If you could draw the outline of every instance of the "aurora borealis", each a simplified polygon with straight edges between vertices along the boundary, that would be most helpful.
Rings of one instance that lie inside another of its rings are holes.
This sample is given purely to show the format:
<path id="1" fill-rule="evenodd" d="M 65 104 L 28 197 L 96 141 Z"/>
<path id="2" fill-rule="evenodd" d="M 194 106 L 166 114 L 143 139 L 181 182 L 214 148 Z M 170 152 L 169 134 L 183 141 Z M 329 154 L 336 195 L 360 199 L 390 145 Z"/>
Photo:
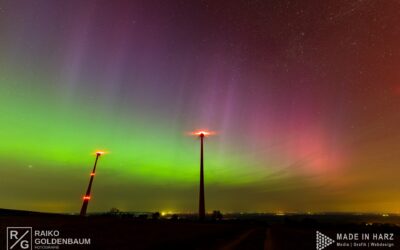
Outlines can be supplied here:
<path id="1" fill-rule="evenodd" d="M 217 131 L 216 135 L 205 140 L 205 189 L 207 210 L 262 212 L 294 211 L 400 212 L 400 2 L 395 0 L 319 1 L 199 1 L 160 0 L 136 1 L 22 1 L 0 0 L 0 207 L 53 212 L 78 212 L 92 166 L 95 150 L 102 149 L 110 152 L 99 160 L 89 211 L 106 211 L 113 207 L 126 211 L 156 211 L 195 212 L 198 201 L 199 147 L 197 139 L 187 134 L 191 131 L 204 128 Z"/>

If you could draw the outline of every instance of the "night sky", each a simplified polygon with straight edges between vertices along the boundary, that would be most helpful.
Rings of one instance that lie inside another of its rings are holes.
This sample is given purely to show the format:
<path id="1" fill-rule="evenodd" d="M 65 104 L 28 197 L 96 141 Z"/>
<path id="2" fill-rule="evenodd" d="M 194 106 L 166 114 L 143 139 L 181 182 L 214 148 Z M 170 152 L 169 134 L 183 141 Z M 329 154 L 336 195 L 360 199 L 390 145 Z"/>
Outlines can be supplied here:
<path id="1" fill-rule="evenodd" d="M 400 0 L 262 1 L 143 0 L 139 1 L 55 1 L 47 0 L 25 1 L 0 0 L 0 208 L 60 212 L 79 212 L 97 148 L 109 151 L 99 162 L 88 212 L 107 211 L 114 206 L 124 211 L 151 211 L 196 212 L 198 204 L 199 160 L 199 139 L 188 134 L 195 129 L 208 129 L 218 132 L 205 140 L 206 210 L 211 211 L 301 212 L 336 211 L 363 212 L 400 212 Z"/>

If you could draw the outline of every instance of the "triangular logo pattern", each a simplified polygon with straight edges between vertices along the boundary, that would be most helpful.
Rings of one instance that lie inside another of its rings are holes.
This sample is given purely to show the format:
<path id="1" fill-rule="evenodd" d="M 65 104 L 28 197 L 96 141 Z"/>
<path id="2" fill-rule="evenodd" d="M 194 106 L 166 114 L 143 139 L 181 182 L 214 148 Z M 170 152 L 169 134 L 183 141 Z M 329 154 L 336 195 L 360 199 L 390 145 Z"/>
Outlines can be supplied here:
<path id="1" fill-rule="evenodd" d="M 321 250 L 334 243 L 335 241 L 329 237 L 325 235 L 318 231 L 316 231 L 316 248 L 317 250 Z"/>

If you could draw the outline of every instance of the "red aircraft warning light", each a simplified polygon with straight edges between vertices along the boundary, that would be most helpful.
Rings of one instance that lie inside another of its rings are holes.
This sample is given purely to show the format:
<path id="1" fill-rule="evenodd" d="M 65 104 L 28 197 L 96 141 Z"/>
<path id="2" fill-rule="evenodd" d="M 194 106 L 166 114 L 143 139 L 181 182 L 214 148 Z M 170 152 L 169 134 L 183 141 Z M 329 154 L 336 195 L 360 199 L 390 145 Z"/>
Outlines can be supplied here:
<path id="1" fill-rule="evenodd" d="M 217 133 L 213 131 L 203 130 L 199 130 L 191 133 L 192 135 L 207 137 L 213 135 L 214 135 Z"/>
<path id="2" fill-rule="evenodd" d="M 89 201 L 91 198 L 91 189 L 93 181 L 95 174 L 97 164 L 99 157 L 106 153 L 103 151 L 96 151 L 96 157 L 93 169 L 91 173 L 90 174 L 90 179 L 88 187 L 85 195 L 83 198 L 83 202 L 82 207 L 80 213 L 81 216 L 85 216 L 86 214 L 87 209 Z"/>
<path id="3" fill-rule="evenodd" d="M 201 140 L 200 155 L 200 180 L 199 201 L 199 220 L 203 221 L 205 218 L 205 204 L 204 183 L 204 137 L 206 137 L 217 134 L 215 132 L 206 130 L 199 130 L 192 133 L 192 135 L 194 135 L 199 136 Z"/>

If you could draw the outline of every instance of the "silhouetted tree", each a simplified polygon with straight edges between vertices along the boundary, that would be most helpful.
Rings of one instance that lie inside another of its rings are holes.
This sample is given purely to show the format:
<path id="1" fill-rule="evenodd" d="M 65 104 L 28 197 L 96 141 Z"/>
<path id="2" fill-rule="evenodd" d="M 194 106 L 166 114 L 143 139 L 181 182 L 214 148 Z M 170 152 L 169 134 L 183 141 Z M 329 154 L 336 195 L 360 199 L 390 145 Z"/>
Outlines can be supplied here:
<path id="1" fill-rule="evenodd" d="M 145 220 L 148 218 L 148 215 L 146 214 L 141 214 L 136 218 L 140 219 Z"/>
<path id="2" fill-rule="evenodd" d="M 160 217 L 160 213 L 158 212 L 156 212 L 152 214 L 152 219 L 154 220 L 158 220 Z"/>
<path id="3" fill-rule="evenodd" d="M 180 217 L 176 214 L 174 214 L 171 216 L 171 220 L 178 220 L 179 218 Z"/>
<path id="4" fill-rule="evenodd" d="M 223 217 L 222 213 L 218 210 L 214 210 L 212 214 L 212 220 L 222 220 Z"/>
<path id="5" fill-rule="evenodd" d="M 112 215 L 118 215 L 121 211 L 117 208 L 114 207 L 110 209 L 109 214 Z"/>

